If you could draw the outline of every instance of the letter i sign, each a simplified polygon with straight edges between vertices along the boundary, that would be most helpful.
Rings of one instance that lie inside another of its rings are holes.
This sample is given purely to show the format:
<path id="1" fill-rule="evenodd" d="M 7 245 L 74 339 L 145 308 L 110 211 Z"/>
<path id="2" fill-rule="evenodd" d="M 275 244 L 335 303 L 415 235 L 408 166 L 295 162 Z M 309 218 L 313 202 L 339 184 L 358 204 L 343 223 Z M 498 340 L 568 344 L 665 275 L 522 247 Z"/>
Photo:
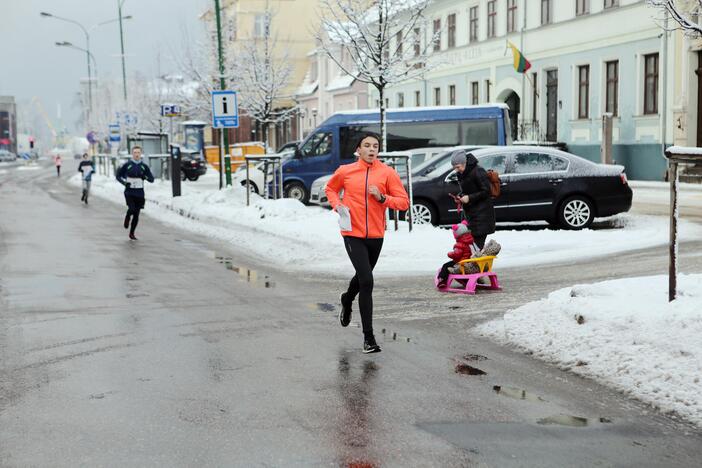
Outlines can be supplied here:
<path id="1" fill-rule="evenodd" d="M 235 91 L 223 90 L 218 91 L 212 91 L 212 107 L 213 127 L 217 128 L 238 127 L 238 115 L 237 94 Z"/>

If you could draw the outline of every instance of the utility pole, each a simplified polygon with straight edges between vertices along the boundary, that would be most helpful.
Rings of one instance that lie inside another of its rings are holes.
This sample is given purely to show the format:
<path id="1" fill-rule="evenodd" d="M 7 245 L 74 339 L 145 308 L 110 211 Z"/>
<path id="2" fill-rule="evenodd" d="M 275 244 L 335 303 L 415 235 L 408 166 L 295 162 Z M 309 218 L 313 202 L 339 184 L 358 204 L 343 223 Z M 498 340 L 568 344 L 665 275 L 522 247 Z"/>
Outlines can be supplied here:
<path id="1" fill-rule="evenodd" d="M 119 27 L 120 33 L 121 55 L 122 74 L 123 84 L 123 93 L 125 109 L 126 111 L 127 103 L 127 96 L 126 73 L 125 59 L 124 42 L 123 30 L 122 15 L 122 6 L 125 0 L 118 0 L 118 9 Z"/>
<path id="2" fill-rule="evenodd" d="M 224 63 L 222 50 L 221 29 L 221 24 L 220 5 L 219 0 L 214 0 L 215 4 L 215 9 L 217 33 L 218 59 L 219 64 L 220 86 L 220 90 L 226 90 Z M 229 149 L 228 128 L 222 128 L 224 149 L 225 153 L 224 160 L 226 179 L 226 186 L 232 186 L 231 169 L 231 159 Z"/>

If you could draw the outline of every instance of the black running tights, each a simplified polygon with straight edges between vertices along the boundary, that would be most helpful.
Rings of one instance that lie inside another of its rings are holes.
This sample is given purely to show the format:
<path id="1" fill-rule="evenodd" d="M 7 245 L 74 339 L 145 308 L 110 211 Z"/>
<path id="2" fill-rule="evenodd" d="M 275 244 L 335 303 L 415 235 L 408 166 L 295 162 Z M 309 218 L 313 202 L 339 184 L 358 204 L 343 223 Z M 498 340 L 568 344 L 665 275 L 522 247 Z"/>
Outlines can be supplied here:
<path id="1" fill-rule="evenodd" d="M 134 208 L 129 208 L 127 212 L 127 218 L 131 217 L 130 233 L 133 234 L 135 233 L 135 230 L 138 224 L 139 218 L 140 209 Z"/>
<path id="2" fill-rule="evenodd" d="M 374 283 L 372 271 L 376 264 L 382 249 L 383 242 L 383 238 L 369 239 L 346 236 L 344 239 L 345 247 L 356 273 L 350 282 L 347 292 L 347 300 L 352 301 L 359 295 L 359 306 L 364 336 L 369 337 L 373 336 L 372 317 L 373 306 L 372 295 Z"/>

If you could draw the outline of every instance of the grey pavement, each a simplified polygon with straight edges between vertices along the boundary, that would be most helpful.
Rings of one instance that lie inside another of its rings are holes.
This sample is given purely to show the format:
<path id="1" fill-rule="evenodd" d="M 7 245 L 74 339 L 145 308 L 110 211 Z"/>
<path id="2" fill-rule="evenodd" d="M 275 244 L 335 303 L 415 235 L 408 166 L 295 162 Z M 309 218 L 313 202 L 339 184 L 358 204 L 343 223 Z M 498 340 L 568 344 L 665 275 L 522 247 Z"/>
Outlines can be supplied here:
<path id="1" fill-rule="evenodd" d="M 437 294 L 428 278 L 384 278 L 376 281 L 376 331 L 383 353 L 363 356 L 357 320 L 343 330 L 336 319 L 338 295 L 345 280 L 266 269 L 237 249 L 156 222 L 148 217 L 148 205 L 137 232 L 140 241 L 130 243 L 122 226 L 123 209 L 94 197 L 88 207 L 80 204 L 80 192 L 56 177 L 52 167 L 0 173 L 0 466 L 555 466 L 700 466 L 702 431 L 672 415 L 666 415 L 617 392 L 471 334 L 471 326 L 559 287 L 627 275 L 666 272 L 665 249 L 649 249 L 624 255 L 616 262 L 599 259 L 575 264 L 554 265 L 534 271 L 506 270 L 500 273 L 504 291 L 470 298 Z M 686 271 L 702 271 L 699 242 L 681 246 L 681 261 Z M 63 167 L 66 175 L 72 174 L 70 162 Z"/>

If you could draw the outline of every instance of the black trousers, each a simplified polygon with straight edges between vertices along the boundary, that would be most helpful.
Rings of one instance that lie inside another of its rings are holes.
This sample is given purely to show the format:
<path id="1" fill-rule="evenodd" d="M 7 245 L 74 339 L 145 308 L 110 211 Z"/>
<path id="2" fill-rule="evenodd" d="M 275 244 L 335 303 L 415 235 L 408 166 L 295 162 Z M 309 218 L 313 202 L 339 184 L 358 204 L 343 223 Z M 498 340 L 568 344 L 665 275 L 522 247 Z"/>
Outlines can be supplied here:
<path id="1" fill-rule="evenodd" d="M 125 224 L 129 223 L 129 219 L 131 218 L 130 233 L 134 234 L 139 221 L 139 216 L 140 210 L 144 208 L 145 202 L 144 197 L 133 196 L 125 194 L 125 198 L 128 208 L 127 214 L 126 215 Z"/>
<path id="2" fill-rule="evenodd" d="M 346 296 L 349 301 L 353 301 L 358 294 L 358 300 L 364 336 L 367 337 L 373 336 L 372 318 L 373 308 L 372 294 L 374 285 L 374 281 L 372 272 L 377 262 L 382 249 L 383 242 L 383 238 L 369 239 L 346 236 L 344 239 L 345 247 L 356 272 L 354 276 L 350 281 Z"/>
<path id="3" fill-rule="evenodd" d="M 455 265 L 455 262 L 451 260 L 442 265 L 441 270 L 438 276 L 438 278 L 444 281 L 448 279 L 449 272 L 449 268 Z M 487 234 L 482 236 L 474 236 L 474 243 L 481 249 L 483 248 L 487 237 Z"/>

